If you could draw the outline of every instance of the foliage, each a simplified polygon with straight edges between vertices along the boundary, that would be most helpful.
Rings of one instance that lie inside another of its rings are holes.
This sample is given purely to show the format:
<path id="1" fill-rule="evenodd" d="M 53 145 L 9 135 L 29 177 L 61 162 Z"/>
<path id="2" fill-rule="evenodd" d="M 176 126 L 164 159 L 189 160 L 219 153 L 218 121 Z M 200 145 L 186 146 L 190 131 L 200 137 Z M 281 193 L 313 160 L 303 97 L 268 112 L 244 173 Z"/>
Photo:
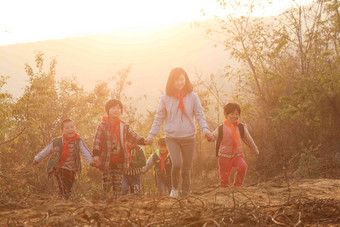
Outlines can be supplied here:
<path id="1" fill-rule="evenodd" d="M 314 148 L 310 147 L 312 148 L 302 150 L 299 161 L 299 166 L 295 173 L 296 173 L 296 175 L 304 177 L 319 177 L 320 175 L 320 171 L 319 173 L 320 167 L 320 161 L 315 157 L 314 152 L 318 150 L 318 148 Z"/>
<path id="2" fill-rule="evenodd" d="M 292 1 L 294 6 L 277 16 L 268 18 L 251 17 L 256 4 L 262 2 L 257 0 L 229 1 L 218 0 L 223 9 L 249 7 L 242 15 L 226 13 L 226 17 L 215 19 L 219 26 L 217 31 L 212 25 L 206 29 L 208 34 L 219 34 L 223 39 L 223 47 L 235 62 L 226 66 L 226 71 L 222 77 L 211 74 L 207 76 L 197 73 L 197 80 L 193 81 L 195 92 L 199 95 L 210 129 L 215 129 L 224 119 L 222 106 L 231 99 L 240 103 L 242 108 L 241 121 L 246 123 L 261 153 L 256 166 L 255 161 L 246 148 L 245 153 L 251 176 L 268 178 L 279 175 L 286 169 L 300 177 L 336 176 L 339 169 L 340 103 L 340 58 L 339 53 L 340 33 L 339 1 L 335 0 L 320 0 L 311 5 L 304 6 Z M 62 78 L 56 81 L 56 70 L 57 60 L 53 57 L 47 65 L 42 52 L 35 55 L 35 67 L 26 64 L 25 69 L 29 79 L 21 97 L 15 99 L 3 88 L 7 80 L 5 76 L 0 76 L 0 163 L 0 184 L 5 185 L 1 190 L 0 198 L 9 198 L 36 193 L 43 193 L 55 190 L 45 173 L 45 161 L 33 169 L 31 163 L 34 156 L 55 137 L 60 136 L 60 120 L 67 118 L 72 118 L 87 146 L 91 149 L 95 131 L 105 112 L 104 105 L 109 98 L 118 98 L 123 102 L 124 108 L 123 120 L 130 124 L 134 131 L 143 137 L 147 136 L 157 110 L 147 110 L 147 114 L 139 115 L 135 104 L 141 99 L 129 97 L 126 92 L 132 82 L 127 79 L 131 68 L 120 69 L 109 80 L 98 82 L 92 91 L 85 91 L 76 78 Z M 208 177 L 210 185 L 217 181 L 218 168 L 214 150 L 214 144 L 206 142 L 197 124 L 196 150 L 193 167 L 193 185 L 200 183 Z M 82 173 L 74 188 L 74 198 L 99 194 L 101 190 L 101 171 L 84 164 Z M 142 187 L 146 193 L 152 195 L 156 194 L 152 170 L 142 176 Z M 148 159 L 157 147 L 157 140 L 164 135 L 162 130 L 155 139 L 154 145 L 144 149 Z"/>
<path id="3" fill-rule="evenodd" d="M 0 127 L 1 148 L 0 159 L 0 174 L 5 182 L 12 182 L 2 192 L 2 196 L 13 196 L 9 187 L 14 187 L 23 188 L 22 192 L 13 192 L 21 195 L 31 192 L 45 192 L 53 190 L 51 185 L 53 179 L 47 180 L 45 166 L 46 160 L 33 169 L 32 165 L 33 157 L 55 137 L 60 136 L 60 123 L 63 119 L 70 118 L 74 120 L 77 128 L 77 132 L 80 133 L 90 151 L 93 143 L 93 138 L 99 123 L 105 113 L 105 104 L 107 100 L 113 96 L 113 91 L 119 90 L 119 97 L 132 102 L 124 103 L 126 110 L 132 110 L 133 104 L 131 99 L 125 95 L 125 87 L 131 83 L 126 81 L 129 70 L 127 70 L 117 73 L 122 77 L 112 78 L 108 81 L 102 81 L 97 83 L 92 91 L 86 92 L 76 78 L 62 78 L 56 82 L 56 59 L 52 58 L 48 67 L 45 67 L 44 53 L 38 52 L 35 58 L 35 69 L 26 63 L 25 69 L 29 78 L 23 94 L 18 100 L 13 100 L 12 96 L 8 93 L 0 90 L 1 118 L 2 123 Z M 77 193 L 73 196 L 79 196 L 86 193 L 93 193 L 101 187 L 101 173 L 96 169 L 85 164 L 82 173 L 75 186 Z M 0 77 L 0 89 L 1 89 L 6 82 L 6 77 Z M 86 163 L 84 159 L 82 163 Z"/>
<path id="4" fill-rule="evenodd" d="M 334 152 L 329 145 L 338 143 L 340 134 L 339 119 L 339 91 L 340 85 L 339 54 L 340 36 L 339 15 L 339 1 L 318 1 L 310 5 L 299 5 L 296 1 L 292 1 L 292 7 L 276 17 L 264 18 L 252 17 L 253 10 L 258 1 L 227 1 L 219 0 L 221 7 L 225 9 L 244 7 L 248 7 L 248 11 L 241 16 L 227 13 L 225 19 L 217 19 L 221 27 L 216 31 L 224 36 L 224 47 L 232 57 L 241 63 L 237 73 L 227 71 L 226 75 L 230 76 L 236 81 L 243 81 L 238 87 L 242 90 L 234 94 L 235 99 L 248 109 L 246 120 L 249 124 L 262 154 L 259 160 L 259 171 L 268 176 L 276 175 L 282 170 L 278 169 L 278 163 L 282 168 L 289 165 L 294 171 L 304 165 L 306 157 L 313 157 L 305 152 L 311 146 L 320 148 L 312 153 L 318 161 L 328 152 L 319 152 L 320 149 Z M 226 69 L 236 69 L 230 66 Z M 327 163 L 331 166 L 335 163 Z"/>

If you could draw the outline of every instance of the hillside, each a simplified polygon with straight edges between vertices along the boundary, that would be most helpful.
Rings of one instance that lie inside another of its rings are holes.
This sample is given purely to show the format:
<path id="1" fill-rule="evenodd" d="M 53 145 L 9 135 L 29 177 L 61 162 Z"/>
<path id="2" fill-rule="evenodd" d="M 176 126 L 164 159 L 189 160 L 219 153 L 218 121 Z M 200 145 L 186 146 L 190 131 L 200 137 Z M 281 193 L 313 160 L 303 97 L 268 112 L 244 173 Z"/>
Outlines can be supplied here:
<path id="1" fill-rule="evenodd" d="M 214 186 L 201 188 L 193 192 L 192 196 L 181 200 L 171 199 L 167 197 L 162 198 L 136 197 L 127 196 L 117 200 L 110 198 L 103 200 L 96 197 L 70 201 L 64 201 L 47 195 L 35 196 L 14 200 L 6 201 L 2 199 L 0 209 L 0 225 L 23 226 L 77 226 L 98 226 L 102 225 L 129 226 L 252 226 L 258 225 L 263 226 L 284 225 L 291 226 L 336 226 L 340 224 L 340 180 L 328 179 L 306 179 L 291 181 L 289 189 L 284 182 L 276 181 L 264 183 L 249 187 L 220 189 Z"/>
<path id="2" fill-rule="evenodd" d="M 122 30 L 107 34 L 85 37 L 77 37 L 58 40 L 50 40 L 32 43 L 0 46 L 0 75 L 9 76 L 8 84 L 5 88 L 16 97 L 20 96 L 26 83 L 25 62 L 33 66 L 35 53 L 39 51 L 45 53 L 45 64 L 48 64 L 51 57 L 57 57 L 57 78 L 75 76 L 87 91 L 92 89 L 97 81 L 106 80 L 114 75 L 118 70 L 131 66 L 131 71 L 127 78 L 133 82 L 128 91 L 129 95 L 137 97 L 147 94 L 149 103 L 156 104 L 160 91 L 164 89 L 167 77 L 171 69 L 178 66 L 184 67 L 193 81 L 195 77 L 195 73 L 198 72 L 208 76 L 211 72 L 218 75 L 223 73 L 224 66 L 229 59 L 221 47 L 213 47 L 216 43 L 205 36 L 205 31 L 188 23 L 181 23 L 177 24 Z"/>

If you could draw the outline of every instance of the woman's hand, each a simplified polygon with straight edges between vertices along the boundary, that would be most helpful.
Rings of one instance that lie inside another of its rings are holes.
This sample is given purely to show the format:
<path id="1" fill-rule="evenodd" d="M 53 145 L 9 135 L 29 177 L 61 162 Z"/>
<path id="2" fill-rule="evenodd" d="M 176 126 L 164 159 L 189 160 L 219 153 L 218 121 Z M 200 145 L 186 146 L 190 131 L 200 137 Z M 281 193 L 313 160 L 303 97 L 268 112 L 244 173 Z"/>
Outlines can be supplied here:
<path id="1" fill-rule="evenodd" d="M 204 136 L 209 142 L 213 140 L 214 138 L 213 134 L 209 131 L 207 132 L 206 133 L 205 131 Z"/>

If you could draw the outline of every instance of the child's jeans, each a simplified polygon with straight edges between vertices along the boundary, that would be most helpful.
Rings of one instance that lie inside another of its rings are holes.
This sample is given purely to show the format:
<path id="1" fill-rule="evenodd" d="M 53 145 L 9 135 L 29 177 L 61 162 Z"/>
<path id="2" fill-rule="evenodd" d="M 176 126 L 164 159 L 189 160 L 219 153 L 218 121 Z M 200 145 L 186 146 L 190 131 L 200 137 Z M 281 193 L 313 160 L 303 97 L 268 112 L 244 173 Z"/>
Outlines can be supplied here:
<path id="1" fill-rule="evenodd" d="M 172 187 L 171 184 L 171 176 L 169 176 L 161 174 L 158 174 L 154 177 L 156 177 L 156 182 L 157 186 L 160 196 L 166 196 L 167 194 L 166 192 L 168 188 L 169 193 L 168 194 L 170 193 Z"/>
<path id="2" fill-rule="evenodd" d="M 60 193 L 60 194 L 64 199 L 68 199 L 70 197 L 73 184 L 75 180 L 75 171 L 71 171 L 63 168 L 57 168 L 54 170 L 54 174 L 57 180 Z"/>
<path id="3" fill-rule="evenodd" d="M 243 183 L 245 178 L 248 166 L 245 161 L 243 156 L 236 156 L 232 158 L 219 157 L 218 159 L 219 163 L 220 181 L 221 187 L 226 187 L 230 185 L 230 178 L 233 166 L 236 170 L 236 173 L 234 181 L 234 186 L 242 186 Z"/>
<path id="4" fill-rule="evenodd" d="M 122 189 L 123 195 L 129 194 L 128 193 L 130 189 L 130 191 L 131 193 L 138 194 L 140 193 L 140 174 L 132 175 L 123 174 L 122 183 Z"/>
<path id="5" fill-rule="evenodd" d="M 110 164 L 110 168 L 108 170 L 104 170 L 103 173 L 102 177 L 104 192 L 108 193 L 112 187 L 113 193 L 113 195 L 118 197 L 121 196 L 122 192 L 122 183 L 123 165 L 122 163 L 118 163 L 116 164 Z"/>

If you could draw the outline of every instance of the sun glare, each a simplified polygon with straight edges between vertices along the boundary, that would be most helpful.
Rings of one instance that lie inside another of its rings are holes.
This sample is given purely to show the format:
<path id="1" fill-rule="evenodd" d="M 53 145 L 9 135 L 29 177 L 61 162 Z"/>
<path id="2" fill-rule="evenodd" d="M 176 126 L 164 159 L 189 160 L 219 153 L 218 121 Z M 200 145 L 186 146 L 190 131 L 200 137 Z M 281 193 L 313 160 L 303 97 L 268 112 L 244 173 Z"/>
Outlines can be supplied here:
<path id="1" fill-rule="evenodd" d="M 62 0 L 56 1 L 36 0 L 26 1 L 22 0 L 0 1 L 0 45 L 44 40 L 51 39 L 58 39 L 73 36 L 78 36 L 98 34 L 111 32 L 120 29 L 142 27 L 192 21 L 197 21 L 211 18 L 216 15 L 224 15 L 229 9 L 221 11 L 216 0 L 146 0 L 142 1 L 138 0 L 123 1 L 101 0 L 92 1 L 80 0 Z M 277 13 L 283 9 L 291 6 L 291 0 L 277 0 L 272 4 L 267 4 L 265 9 L 258 7 L 254 8 L 253 16 L 264 16 Z M 243 10 L 237 8 L 237 13 L 241 15 Z M 308 3 L 313 0 L 300 0 Z"/>
<path id="2" fill-rule="evenodd" d="M 124 28 L 135 27 L 141 27 L 205 19 L 200 11 L 203 7 L 208 7 L 213 0 L 187 1 L 175 0 L 171 1 L 151 0 L 110 1 L 106 0 L 90 1 L 70 1 L 66 0 L 52 1 L 37 0 L 29 1 L 23 1 L 13 0 L 0 2 L 0 45 L 22 42 L 26 42 L 50 39 L 57 39 L 72 36 L 90 35 L 109 32 Z"/>

